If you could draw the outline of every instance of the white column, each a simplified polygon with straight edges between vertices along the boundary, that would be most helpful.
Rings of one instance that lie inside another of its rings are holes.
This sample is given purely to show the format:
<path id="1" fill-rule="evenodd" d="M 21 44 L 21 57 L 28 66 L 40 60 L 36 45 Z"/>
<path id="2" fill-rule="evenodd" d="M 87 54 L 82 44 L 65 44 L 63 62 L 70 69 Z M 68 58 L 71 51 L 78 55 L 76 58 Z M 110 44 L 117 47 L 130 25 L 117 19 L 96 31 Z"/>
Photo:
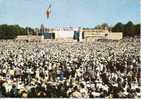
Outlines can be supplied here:
<path id="1" fill-rule="evenodd" d="M 82 31 L 78 32 L 80 33 L 79 36 L 79 41 L 82 42 Z"/>

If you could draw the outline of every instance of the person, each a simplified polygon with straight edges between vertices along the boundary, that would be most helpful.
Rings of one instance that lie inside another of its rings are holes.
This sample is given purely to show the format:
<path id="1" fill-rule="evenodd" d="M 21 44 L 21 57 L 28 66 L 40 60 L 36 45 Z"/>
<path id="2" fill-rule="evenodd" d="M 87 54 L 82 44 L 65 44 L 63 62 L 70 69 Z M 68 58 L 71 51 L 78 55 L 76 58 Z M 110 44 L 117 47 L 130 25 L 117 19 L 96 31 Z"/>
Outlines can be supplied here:
<path id="1" fill-rule="evenodd" d="M 50 98 L 73 97 L 78 97 L 76 98 L 82 97 L 86 98 L 90 97 L 103 98 L 111 96 L 117 98 L 117 97 L 122 98 L 134 98 L 135 96 L 140 97 L 140 90 L 136 67 L 140 63 L 139 58 L 140 44 L 139 39 L 124 38 L 123 40 L 117 41 L 98 41 L 86 43 L 80 43 L 76 42 L 70 43 L 48 42 L 44 43 L 36 42 L 17 42 L 9 40 L 0 41 L 0 81 L 6 81 L 0 84 L 0 96 L 5 97 L 24 97 L 39 98 L 43 97 Z"/>
<path id="2" fill-rule="evenodd" d="M 82 96 L 78 88 L 78 86 L 75 86 L 71 95 L 70 96 L 70 97 L 75 98 L 77 98 L 82 97 Z"/>
<path id="3" fill-rule="evenodd" d="M 16 84 L 15 86 L 13 83 L 12 88 L 10 92 L 11 97 L 18 97 L 19 96 L 17 86 L 16 88 Z"/>
<path id="4" fill-rule="evenodd" d="M 3 86 L 4 81 L 0 80 L 0 97 L 4 97 L 6 94 L 6 90 L 5 86 Z"/>
<path id="5" fill-rule="evenodd" d="M 83 83 L 80 83 L 80 92 L 82 96 L 83 97 L 87 98 L 88 96 L 88 92 Z"/>

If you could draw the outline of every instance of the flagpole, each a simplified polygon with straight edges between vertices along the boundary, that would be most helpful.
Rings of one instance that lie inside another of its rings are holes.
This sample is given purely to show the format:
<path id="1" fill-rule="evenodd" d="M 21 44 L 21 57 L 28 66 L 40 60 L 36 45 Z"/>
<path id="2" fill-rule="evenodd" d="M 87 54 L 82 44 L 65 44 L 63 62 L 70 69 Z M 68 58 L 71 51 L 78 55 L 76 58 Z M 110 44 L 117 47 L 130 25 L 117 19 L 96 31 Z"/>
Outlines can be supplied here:
<path id="1" fill-rule="evenodd" d="M 46 11 L 47 23 L 51 15 L 51 4 L 49 4 L 49 6 Z M 51 40 L 52 38 L 52 33 L 51 35 Z M 49 32 L 49 31 L 48 30 L 48 32 Z"/>

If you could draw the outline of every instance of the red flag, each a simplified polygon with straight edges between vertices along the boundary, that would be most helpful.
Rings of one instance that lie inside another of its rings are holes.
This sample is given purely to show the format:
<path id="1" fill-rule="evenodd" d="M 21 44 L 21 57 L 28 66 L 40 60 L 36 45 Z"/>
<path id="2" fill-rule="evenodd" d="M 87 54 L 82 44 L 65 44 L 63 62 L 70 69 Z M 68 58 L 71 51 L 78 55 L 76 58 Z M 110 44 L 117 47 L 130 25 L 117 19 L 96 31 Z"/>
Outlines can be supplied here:
<path id="1" fill-rule="evenodd" d="M 47 18 L 49 18 L 51 14 L 51 6 L 50 4 L 46 12 Z"/>

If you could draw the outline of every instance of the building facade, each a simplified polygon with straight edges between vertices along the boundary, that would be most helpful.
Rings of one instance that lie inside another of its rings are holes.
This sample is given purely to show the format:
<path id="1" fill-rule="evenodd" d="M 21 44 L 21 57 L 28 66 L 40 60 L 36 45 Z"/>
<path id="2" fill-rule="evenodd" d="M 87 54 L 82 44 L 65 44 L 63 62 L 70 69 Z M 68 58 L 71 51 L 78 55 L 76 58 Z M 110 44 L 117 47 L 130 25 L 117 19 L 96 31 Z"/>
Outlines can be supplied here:
<path id="1" fill-rule="evenodd" d="M 74 40 L 82 42 L 85 41 L 92 41 L 102 39 L 115 40 L 119 40 L 123 38 L 122 32 L 111 32 L 107 30 L 109 29 L 102 29 L 86 28 L 78 28 L 68 27 L 64 27 L 62 28 L 46 28 L 43 30 L 41 31 L 44 31 L 36 34 L 39 34 L 41 37 L 41 35 L 45 38 L 43 39 L 48 39 L 63 40 Z"/>
<path id="2" fill-rule="evenodd" d="M 109 29 L 93 29 L 89 28 L 85 29 L 85 28 L 81 30 L 82 34 L 83 34 L 84 38 L 86 41 L 90 41 L 102 39 L 113 40 L 119 40 L 123 38 L 122 32 L 111 32 L 107 30 Z"/>

